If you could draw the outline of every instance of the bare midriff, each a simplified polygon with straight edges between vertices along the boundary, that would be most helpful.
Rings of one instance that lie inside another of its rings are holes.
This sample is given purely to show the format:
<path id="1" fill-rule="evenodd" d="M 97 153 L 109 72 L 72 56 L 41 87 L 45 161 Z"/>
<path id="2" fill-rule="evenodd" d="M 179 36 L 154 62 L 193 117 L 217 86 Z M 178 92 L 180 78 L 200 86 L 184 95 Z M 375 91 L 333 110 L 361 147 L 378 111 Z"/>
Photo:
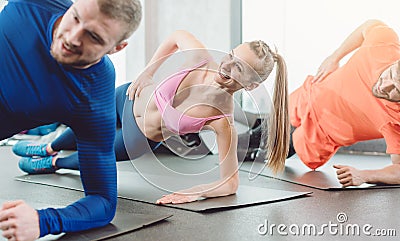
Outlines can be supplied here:
<path id="1" fill-rule="evenodd" d="M 166 139 L 165 133 L 162 132 L 161 115 L 156 106 L 154 100 L 154 89 L 156 88 L 156 84 L 152 84 L 143 88 L 139 96 L 134 99 L 133 111 L 137 124 L 139 128 L 145 136 L 149 139 L 157 142 L 162 141 Z"/>

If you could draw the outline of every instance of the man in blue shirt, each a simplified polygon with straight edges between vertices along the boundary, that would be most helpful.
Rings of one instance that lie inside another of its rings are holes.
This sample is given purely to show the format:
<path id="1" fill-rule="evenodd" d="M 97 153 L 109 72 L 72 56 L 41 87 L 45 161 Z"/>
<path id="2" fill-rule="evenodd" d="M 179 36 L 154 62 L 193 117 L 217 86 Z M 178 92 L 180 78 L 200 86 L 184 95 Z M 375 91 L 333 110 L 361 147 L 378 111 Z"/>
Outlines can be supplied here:
<path id="1" fill-rule="evenodd" d="M 117 200 L 116 167 L 114 149 L 113 145 L 114 141 L 116 120 L 114 91 L 115 87 L 115 71 L 110 59 L 105 55 L 121 51 L 127 44 L 126 40 L 136 29 L 141 19 L 141 8 L 139 0 L 78 0 L 73 3 L 69 0 L 10 0 L 0 14 L 0 139 L 5 139 L 23 130 L 55 122 L 61 122 L 71 127 L 76 134 L 82 183 L 85 190 L 85 197 L 64 208 L 35 210 L 22 201 L 14 201 L 3 204 L 0 210 L 0 227 L 4 237 L 14 240 L 33 240 L 48 234 L 83 230 L 106 225 L 114 218 Z"/>

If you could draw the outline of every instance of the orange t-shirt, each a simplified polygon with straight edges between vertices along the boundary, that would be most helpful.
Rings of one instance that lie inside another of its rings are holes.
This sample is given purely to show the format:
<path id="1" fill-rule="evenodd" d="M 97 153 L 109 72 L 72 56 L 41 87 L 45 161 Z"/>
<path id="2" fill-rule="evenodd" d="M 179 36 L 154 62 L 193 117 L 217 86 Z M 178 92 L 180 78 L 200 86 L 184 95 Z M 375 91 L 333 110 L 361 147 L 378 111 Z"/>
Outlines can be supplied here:
<path id="1" fill-rule="evenodd" d="M 347 146 L 365 140 L 385 138 L 387 146 L 387 153 L 400 154 L 400 104 L 377 98 L 372 95 L 372 87 L 377 81 L 382 72 L 400 58 L 400 43 L 397 35 L 392 29 L 385 25 L 376 25 L 367 30 L 363 44 L 356 51 L 346 64 L 338 69 L 321 82 L 317 83 L 311 83 L 312 77 L 308 76 L 304 84 L 290 95 L 289 107 L 291 124 L 297 128 L 293 134 L 294 147 L 301 160 L 311 169 L 315 169 L 327 162 L 340 146 Z"/>

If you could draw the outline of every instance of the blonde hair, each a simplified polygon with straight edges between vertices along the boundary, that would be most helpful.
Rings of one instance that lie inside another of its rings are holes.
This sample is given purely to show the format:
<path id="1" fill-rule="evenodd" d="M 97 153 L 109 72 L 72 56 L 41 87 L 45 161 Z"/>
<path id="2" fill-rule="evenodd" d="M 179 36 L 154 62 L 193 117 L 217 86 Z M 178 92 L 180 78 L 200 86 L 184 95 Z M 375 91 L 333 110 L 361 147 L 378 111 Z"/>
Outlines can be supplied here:
<path id="1" fill-rule="evenodd" d="M 271 50 L 267 44 L 260 40 L 249 42 L 250 47 L 258 57 L 261 63 L 255 70 L 261 78 L 261 81 L 264 81 L 272 71 L 275 63 L 277 64 L 275 82 L 273 96 L 273 106 L 269 118 L 265 118 L 262 124 L 263 129 L 260 147 L 263 147 L 267 150 L 265 159 L 269 160 L 267 166 L 272 169 L 274 174 L 283 171 L 285 162 L 289 149 L 290 131 L 290 127 L 288 109 L 288 90 L 287 69 L 286 64 L 282 56 Z"/>

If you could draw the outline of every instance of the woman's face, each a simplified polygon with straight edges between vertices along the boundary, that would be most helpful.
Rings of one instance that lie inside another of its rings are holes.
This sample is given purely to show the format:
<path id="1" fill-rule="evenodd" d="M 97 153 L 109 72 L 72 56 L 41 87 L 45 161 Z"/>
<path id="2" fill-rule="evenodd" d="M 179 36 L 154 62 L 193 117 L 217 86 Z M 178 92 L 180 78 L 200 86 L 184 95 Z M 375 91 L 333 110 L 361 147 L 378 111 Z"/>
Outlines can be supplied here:
<path id="1" fill-rule="evenodd" d="M 376 84 L 372 87 L 372 92 L 375 97 L 385 99 L 389 101 L 396 102 L 400 102 L 400 59 L 390 66 L 384 71 L 383 71 L 378 80 Z"/>
<path id="2" fill-rule="evenodd" d="M 237 90 L 243 88 L 250 90 L 256 88 L 259 84 L 259 78 L 254 68 L 259 60 L 255 53 L 250 49 L 249 44 L 245 43 L 240 45 L 234 49 L 222 59 L 220 65 L 218 69 L 218 75 L 216 78 L 216 82 L 222 86 L 233 90 Z"/>

